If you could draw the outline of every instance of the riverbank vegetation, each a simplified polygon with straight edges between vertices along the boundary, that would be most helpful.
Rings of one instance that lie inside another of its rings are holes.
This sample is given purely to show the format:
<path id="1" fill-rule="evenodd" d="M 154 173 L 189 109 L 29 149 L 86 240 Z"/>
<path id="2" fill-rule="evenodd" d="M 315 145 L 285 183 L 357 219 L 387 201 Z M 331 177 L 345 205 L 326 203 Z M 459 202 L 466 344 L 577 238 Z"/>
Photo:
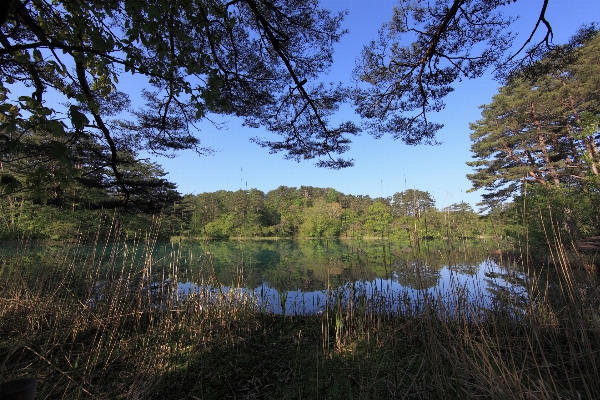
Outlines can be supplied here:
<path id="1" fill-rule="evenodd" d="M 1 88 L 0 238 L 5 251 L 0 253 L 0 381 L 34 375 L 39 381 L 37 398 L 186 398 L 190 399 L 253 398 L 505 398 L 509 399 L 596 398 L 600 390 L 600 301 L 596 256 L 582 257 L 576 243 L 582 238 L 600 235 L 599 125 L 600 37 L 595 27 L 583 28 L 568 45 L 529 51 L 526 63 L 508 72 L 506 83 L 472 126 L 473 188 L 486 190 L 481 214 L 463 201 L 438 208 L 429 192 L 409 188 L 386 198 L 344 194 L 332 188 L 282 186 L 266 193 L 255 189 L 181 196 L 159 166 L 138 156 L 143 151 L 167 152 L 192 148 L 205 153 L 187 125 L 205 119 L 206 113 L 235 114 L 282 135 L 282 141 L 256 141 L 295 159 L 316 158 L 322 166 L 339 168 L 351 165 L 351 160 L 331 157 L 345 152 L 358 127 L 351 121 L 330 129 L 321 118 L 333 114 L 350 93 L 344 87 L 306 91 L 296 66 L 313 79 L 329 66 L 333 44 L 339 40 L 341 17 L 324 12 L 314 20 L 298 4 L 274 2 L 288 14 L 270 13 L 252 1 L 203 8 L 203 2 L 192 2 L 180 10 L 192 20 L 149 2 L 146 15 L 93 2 L 60 10 L 12 1 L 0 21 L 6 30 L 3 59 L 12 74 L 6 83 L 33 82 L 35 93 L 15 99 L 6 87 Z M 265 246 L 262 256 L 282 269 L 249 276 L 243 269 L 251 260 L 244 254 L 231 275 L 220 275 L 218 260 L 227 251 L 222 245 L 202 250 L 195 258 L 182 252 L 185 241 L 236 238 L 372 239 L 399 243 L 406 253 L 356 251 L 336 258 L 321 254 L 317 273 L 288 252 L 282 258 Z M 484 242 L 486 252 L 499 256 L 505 285 L 470 286 L 457 277 L 459 270 L 480 271 L 469 264 L 470 244 Z M 146 91 L 147 109 L 130 111 L 128 96 L 115 90 L 116 67 L 135 70 L 151 79 L 164 96 Z M 288 292 L 316 283 L 327 300 L 311 313 L 297 313 L 285 308 Z M 428 74 L 430 94 L 415 86 L 417 99 L 395 110 L 432 112 L 451 88 Z M 405 117 L 393 120 L 397 136 L 409 143 L 432 140 L 438 125 L 422 122 L 414 135 Z M 404 283 L 402 293 L 340 291 L 341 286 L 382 278 Z M 282 313 L 268 312 L 263 298 L 252 289 L 266 278 L 272 279 Z M 349 257 L 381 264 L 353 282 L 344 275 Z M 160 42 L 168 36 L 202 86 L 196 87 L 184 78 L 177 58 Z M 51 87 L 71 102 L 62 108 L 45 107 L 41 96 Z M 364 118 L 389 118 L 366 96 L 357 103 Z M 125 23 L 127 38 L 116 38 L 102 22 L 114 11 L 114 24 Z M 230 57 L 228 48 L 255 55 L 255 35 L 271 50 L 253 57 Z M 57 49 L 72 60 L 76 75 L 55 60 Z M 437 287 L 441 264 L 450 270 L 443 294 Z M 156 260 L 153 250 L 167 237 L 172 247 Z M 182 276 L 193 276 L 194 291 L 180 292 Z M 123 108 L 136 123 L 117 120 L 113 110 Z M 202 39 L 197 43 L 175 34 L 185 29 Z M 491 37 L 483 24 L 476 23 L 477 37 Z M 493 59 L 470 66 L 476 76 Z M 73 26 L 60 22 L 62 13 L 74 15 Z M 374 63 L 364 72 L 386 71 Z M 446 28 L 462 36 L 461 24 Z M 43 252 L 29 251 L 41 239 Z M 113 58 L 113 47 L 128 58 Z M 458 65 L 449 80 L 462 76 Z M 390 255 L 407 262 L 390 264 Z M 492 13 L 499 28 L 507 25 Z M 168 13 L 171 24 L 158 23 Z M 190 93 L 195 103 L 179 97 Z M 507 38 L 494 43 L 504 48 Z M 488 17 L 495 7 L 483 9 Z"/>
<path id="2" fill-rule="evenodd" d="M 388 198 L 372 198 L 368 196 L 347 195 L 330 188 L 302 187 L 298 188 L 282 186 L 265 194 L 258 190 L 230 192 L 224 191 L 189 196 L 183 200 L 192 211 L 185 230 L 192 236 L 211 237 L 263 236 L 319 238 L 358 238 L 363 237 L 408 239 L 414 236 L 440 238 L 450 232 L 460 232 L 470 238 L 492 233 L 492 226 L 475 213 L 470 205 L 464 203 L 454 204 L 442 210 L 436 210 L 434 200 L 428 192 L 412 189 L 397 193 Z"/>
<path id="3" fill-rule="evenodd" d="M 159 262 L 152 260 L 153 234 L 140 243 L 142 251 L 129 251 L 127 242 L 121 242 L 119 252 L 103 243 L 95 244 L 99 252 L 66 251 L 62 246 L 46 249 L 43 258 L 32 257 L 25 251 L 26 243 L 10 257 L 2 255 L 0 275 L 0 376 L 6 380 L 20 376 L 36 376 L 39 380 L 37 398 L 333 398 L 540 398 L 594 398 L 600 386 L 597 376 L 599 367 L 600 320 L 597 315 L 600 304 L 594 276 L 584 271 L 573 271 L 563 258 L 549 270 L 521 275 L 521 264 L 505 260 L 505 275 L 521 280 L 519 286 L 496 287 L 491 291 L 467 286 L 458 279 L 451 279 L 443 296 L 425 290 L 414 297 L 405 292 L 390 297 L 383 292 L 369 296 L 359 290 L 344 296 L 334 286 L 319 311 L 303 316 L 290 311 L 280 316 L 263 311 L 258 294 L 242 290 L 244 282 L 222 290 L 211 257 L 200 257 L 189 267 L 193 275 L 207 274 L 199 289 L 184 296 L 178 292 L 178 277 L 183 275 L 184 255 L 174 249 Z M 449 248 L 457 261 L 446 261 L 458 267 L 469 257 Z M 105 253 L 103 264 L 98 254 Z M 425 251 L 419 257 L 429 258 Z"/>
<path id="4" fill-rule="evenodd" d="M 468 203 L 455 203 L 441 209 L 435 208 L 435 202 L 430 193 L 414 189 L 399 192 L 388 198 L 347 195 L 330 188 L 301 187 L 297 188 L 282 186 L 265 194 L 258 189 L 206 193 L 182 196 L 179 201 L 161 205 L 162 216 L 147 214 L 135 209 L 86 209 L 85 200 L 75 204 L 45 205 L 23 194 L 6 196 L 0 199 L 2 225 L 0 229 L 0 238 L 7 240 L 32 239 L 58 241 L 91 241 L 108 236 L 110 227 L 116 224 L 132 239 L 144 234 L 160 219 L 161 229 L 159 233 L 161 239 L 193 240 L 245 238 L 384 239 L 399 241 L 415 248 L 422 246 L 427 242 L 461 243 L 465 241 L 492 241 L 504 248 L 514 248 L 523 243 L 529 243 L 529 254 L 538 258 L 545 258 L 549 250 L 548 244 L 557 241 L 572 250 L 579 239 L 600 234 L 600 223 L 595 212 L 600 206 L 596 190 L 591 184 L 587 191 L 561 186 L 547 187 L 533 185 L 509 203 L 495 205 L 485 214 L 476 213 Z"/>

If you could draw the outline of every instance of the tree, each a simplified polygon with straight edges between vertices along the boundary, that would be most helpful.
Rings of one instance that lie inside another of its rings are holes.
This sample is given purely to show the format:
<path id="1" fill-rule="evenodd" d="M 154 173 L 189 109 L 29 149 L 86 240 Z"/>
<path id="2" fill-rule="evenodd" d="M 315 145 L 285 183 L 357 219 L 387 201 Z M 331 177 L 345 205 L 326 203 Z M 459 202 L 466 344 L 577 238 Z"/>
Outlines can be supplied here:
<path id="1" fill-rule="evenodd" d="M 593 183 L 599 172 L 600 154 L 598 150 L 598 135 L 600 123 L 600 96 L 597 91 L 600 84 L 600 66 L 597 61 L 597 55 L 600 50 L 600 36 L 593 26 L 581 30 L 567 45 L 558 47 L 541 55 L 539 61 L 512 74 L 507 83 L 492 100 L 491 104 L 483 106 L 482 119 L 471 125 L 472 153 L 476 161 L 466 163 L 475 168 L 475 173 L 467 175 L 473 184 L 473 190 L 484 188 L 489 192 L 483 195 L 484 203 L 490 206 L 521 194 L 524 183 L 541 185 L 548 188 L 564 185 L 583 190 L 592 190 Z"/>
<path id="2" fill-rule="evenodd" d="M 198 194 L 195 198 L 191 220 L 191 232 L 198 235 L 204 235 L 204 227 L 210 222 L 214 221 L 220 217 L 223 212 L 221 203 L 219 199 L 219 192 L 214 193 L 204 193 Z"/>
<path id="3" fill-rule="evenodd" d="M 507 83 L 493 99 L 491 104 L 483 106 L 482 119 L 471 125 L 472 151 L 476 160 L 467 164 L 475 168 L 475 173 L 467 175 L 473 184 L 473 190 L 485 188 L 483 204 L 493 209 L 507 199 L 514 199 L 512 206 L 515 227 L 526 227 L 528 242 L 536 250 L 556 241 L 577 239 L 580 235 L 593 236 L 598 234 L 600 225 L 598 218 L 600 192 L 599 177 L 600 154 L 598 150 L 600 135 L 600 97 L 598 93 L 600 69 L 597 56 L 600 50 L 600 35 L 595 26 L 581 29 L 569 43 L 539 55 L 539 60 L 509 76 Z"/>
<path id="4" fill-rule="evenodd" d="M 467 231 L 472 231 L 476 230 L 476 225 L 479 217 L 474 211 L 470 204 L 463 201 L 459 203 L 454 203 L 446 207 L 441 211 L 445 214 L 447 227 L 452 234 L 459 234 L 467 237 Z"/>
<path id="5" fill-rule="evenodd" d="M 91 209 L 112 208 L 118 205 L 128 205 L 124 209 L 152 213 L 159 212 L 165 206 L 171 205 L 180 197 L 174 184 L 163 178 L 166 174 L 159 165 L 147 159 L 139 158 L 135 152 L 124 150 L 118 153 L 117 162 L 121 175 L 120 180 L 129 187 L 136 187 L 135 191 L 129 194 L 128 204 L 123 204 L 123 192 L 114 179 L 109 160 L 105 158 L 102 146 L 84 138 L 79 141 L 63 141 L 49 137 L 46 131 L 29 133 L 20 135 L 20 144 L 5 153 L 6 157 L 1 167 L 0 175 L 4 184 L 0 186 L 0 195 L 23 197 L 29 200 L 62 207 L 68 205 L 71 209 L 80 208 Z M 0 136 L 0 145 L 11 146 L 11 133 L 5 136 Z M 69 158 L 61 154 L 65 151 L 69 153 Z"/>
<path id="6" fill-rule="evenodd" d="M 213 238 L 224 239 L 234 235 L 234 228 L 233 216 L 230 214 L 224 214 L 217 219 L 208 223 L 204 227 L 204 234 L 209 237 Z"/>
<path id="7" fill-rule="evenodd" d="M 265 205 L 270 215 L 270 219 L 273 225 L 273 233 L 278 236 L 293 236 L 297 233 L 299 228 L 302 223 L 303 212 L 307 206 L 309 193 L 305 190 L 283 186 L 281 186 L 276 189 L 268 192 L 265 199 Z"/>
<path id="8" fill-rule="evenodd" d="M 381 236 L 382 238 L 389 233 L 391 227 L 391 223 L 393 219 L 389 211 L 389 207 L 385 204 L 381 202 L 375 202 L 368 208 L 367 218 L 365 224 L 366 228 L 370 230 L 376 234 Z"/>
<path id="9" fill-rule="evenodd" d="M 327 203 L 324 199 L 320 198 L 314 202 L 313 206 L 306 209 L 304 215 L 304 220 L 300 228 L 300 233 L 304 236 L 322 238 L 320 237 L 331 238 L 335 238 L 339 236 L 341 229 L 341 225 L 342 209 L 340 203 Z"/>
<path id="10" fill-rule="evenodd" d="M 365 121 L 366 129 L 377 138 L 389 133 L 396 139 L 402 139 L 406 144 L 436 143 L 435 134 L 443 125 L 429 121 L 428 114 L 445 108 L 444 99 L 453 89 L 451 84 L 464 78 L 470 79 L 480 77 L 489 66 L 495 66 L 501 80 L 505 73 L 534 58 L 537 50 L 543 47 L 550 47 L 552 29 L 545 16 L 548 0 L 544 0 L 535 28 L 520 50 L 511 56 L 505 56 L 515 37 L 507 30 L 513 19 L 503 17 L 499 9 L 510 2 L 506 0 L 438 0 L 434 2 L 423 0 L 401 1 L 394 11 L 392 20 L 383 26 L 378 39 L 365 46 L 354 73 L 355 79 L 371 85 L 369 89 L 356 91 L 354 97 L 356 110 Z M 544 24 L 547 30 L 544 39 L 528 52 L 523 59 L 515 58 L 532 39 L 540 24 Z M 415 37 L 415 41 L 407 46 L 400 45 L 400 41 L 407 37 Z"/>
<path id="11" fill-rule="evenodd" d="M 392 198 L 393 201 L 392 206 L 392 212 L 394 216 L 404 216 L 419 217 L 428 210 L 435 208 L 435 200 L 432 198 L 430 193 L 414 189 L 409 189 L 402 192 L 395 193 Z"/>
<path id="12" fill-rule="evenodd" d="M 234 1 L 212 0 L 178 1 L 101 0 L 48 2 L 41 0 L 7 0 L 0 13 L 0 83 L 0 161 L 4 164 L 13 162 L 15 152 L 31 149 L 23 143 L 28 135 L 44 135 L 50 144 L 45 154 L 65 165 L 60 175 L 41 177 L 40 185 L 73 182 L 78 176 L 68 144 L 99 148 L 99 156 L 110 170 L 104 177 L 119 187 L 124 205 L 138 188 L 124 176 L 120 154 L 144 151 L 167 155 L 181 149 L 193 149 L 200 153 L 209 152 L 194 134 L 196 123 L 215 114 L 240 116 L 251 126 L 262 126 L 283 137 L 279 142 L 254 137 L 255 142 L 275 152 L 283 151 L 291 160 L 318 159 L 318 166 L 337 168 L 351 165 L 352 161 L 336 156 L 348 150 L 349 136 L 358 133 L 358 126 L 348 121 L 332 127 L 328 118 L 348 96 L 347 88 L 315 83 L 321 73 L 331 66 L 333 46 L 344 32 L 340 27 L 343 14 L 333 15 L 319 8 L 317 0 L 240 0 Z M 131 109 L 129 95 L 118 90 L 118 81 L 129 73 L 139 76 L 150 85 L 139 93 L 146 101 L 146 107 Z M 12 187 L 12 174 L 5 174 L 1 185 Z"/>

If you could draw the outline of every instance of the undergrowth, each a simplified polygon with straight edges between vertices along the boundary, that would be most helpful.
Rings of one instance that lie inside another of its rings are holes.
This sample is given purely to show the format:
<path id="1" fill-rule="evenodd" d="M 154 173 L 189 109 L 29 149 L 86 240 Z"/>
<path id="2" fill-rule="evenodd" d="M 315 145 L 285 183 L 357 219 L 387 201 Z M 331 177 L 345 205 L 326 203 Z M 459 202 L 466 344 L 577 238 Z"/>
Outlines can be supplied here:
<path id="1" fill-rule="evenodd" d="M 528 271 L 525 295 L 516 296 L 508 289 L 489 300 L 485 292 L 471 293 L 458 283 L 448 295 L 435 297 L 425 293 L 417 299 L 364 297 L 360 293 L 346 297 L 332 291 L 322 311 L 311 315 L 273 315 L 260 306 L 258 299 L 247 291 L 222 290 L 215 273 L 211 275 L 210 256 L 194 267 L 212 277 L 198 281 L 199 290 L 184 295 L 177 292 L 179 254 L 173 252 L 165 261 L 151 259 L 157 235 L 151 234 L 137 240 L 146 251 L 130 251 L 127 242 L 111 247 L 97 242 L 95 254 L 58 250 L 43 260 L 31 258 L 24 249 L 0 259 L 0 380 L 5 381 L 26 375 L 38 378 L 37 398 L 153 399 L 292 398 L 302 399 L 375 398 L 496 398 L 509 399 L 596 398 L 600 390 L 600 298 L 594 274 L 583 272 L 584 278 L 575 275 L 558 247 L 551 275 Z"/>

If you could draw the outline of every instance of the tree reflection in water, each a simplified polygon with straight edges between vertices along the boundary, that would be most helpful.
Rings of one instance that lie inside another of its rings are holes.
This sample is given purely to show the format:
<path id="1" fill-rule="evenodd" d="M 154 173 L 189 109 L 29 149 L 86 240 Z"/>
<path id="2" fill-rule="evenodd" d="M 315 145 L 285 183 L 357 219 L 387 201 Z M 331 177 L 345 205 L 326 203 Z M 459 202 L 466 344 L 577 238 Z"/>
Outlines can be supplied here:
<path id="1" fill-rule="evenodd" d="M 484 305 L 492 304 L 498 295 L 506 296 L 497 289 L 504 288 L 510 291 L 525 284 L 522 280 L 515 280 L 513 272 L 488 259 L 483 251 L 478 253 L 476 248 L 469 248 L 468 256 L 457 251 L 451 252 L 434 249 L 413 258 L 401 244 L 381 241 L 297 240 L 283 240 L 275 241 L 262 240 L 258 241 L 243 241 L 243 257 L 238 242 L 228 241 L 190 244 L 180 252 L 202 251 L 203 246 L 210 246 L 212 258 L 210 267 L 202 263 L 189 265 L 187 270 L 201 272 L 186 279 L 181 276 L 177 291 L 181 293 L 192 293 L 206 288 L 197 279 L 204 273 L 215 271 L 224 292 L 236 290 L 256 302 L 257 308 L 265 312 L 295 314 L 310 314 L 323 312 L 328 304 L 354 304 L 362 298 L 381 305 L 391 311 L 397 311 L 407 303 L 418 304 L 427 299 L 436 300 L 458 295 L 480 301 L 482 293 L 486 299 Z M 241 270 L 238 265 L 243 261 L 243 277 L 236 276 Z M 448 301 L 456 303 L 465 300 L 453 298 Z"/>

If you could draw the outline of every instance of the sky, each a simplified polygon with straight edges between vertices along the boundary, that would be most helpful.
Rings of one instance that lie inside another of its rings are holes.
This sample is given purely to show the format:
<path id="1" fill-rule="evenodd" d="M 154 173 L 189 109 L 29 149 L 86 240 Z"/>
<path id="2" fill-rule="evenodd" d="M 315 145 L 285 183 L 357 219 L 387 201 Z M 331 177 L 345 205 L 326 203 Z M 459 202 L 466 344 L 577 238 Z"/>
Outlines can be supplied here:
<path id="1" fill-rule="evenodd" d="M 202 146 L 212 147 L 216 152 L 210 156 L 199 156 L 192 151 L 181 152 L 175 159 L 155 158 L 168 174 L 166 178 L 175 183 L 182 194 L 256 188 L 266 193 L 280 186 L 299 187 L 303 185 L 334 189 L 347 194 L 386 197 L 408 189 L 416 189 L 429 192 L 435 200 L 438 209 L 464 200 L 475 208 L 483 192 L 466 193 L 472 187 L 465 175 L 474 171 L 464 163 L 471 160 L 469 123 L 480 119 L 480 105 L 489 103 L 500 85 L 489 72 L 481 78 L 456 83 L 454 92 L 447 97 L 445 110 L 430 116 L 432 120 L 445 125 L 436 138 L 443 144 L 436 146 L 409 146 L 388 136 L 377 140 L 366 134 L 352 138 L 351 150 L 344 156 L 355 160 L 355 166 L 338 171 L 314 167 L 314 161 L 297 162 L 283 159 L 283 153 L 273 154 L 248 140 L 252 137 L 274 139 L 275 135 L 261 128 L 255 129 L 242 126 L 242 121 L 235 118 L 226 118 L 226 127 L 220 130 L 208 123 L 202 124 L 198 136 Z M 322 0 L 322 6 L 335 12 L 348 10 L 342 26 L 350 31 L 335 47 L 334 64 L 329 75 L 324 77 L 324 82 L 343 82 L 351 85 L 351 73 L 364 45 L 375 39 L 382 24 L 390 19 L 397 0 Z M 597 0 L 550 0 L 546 15 L 553 27 L 555 44 L 565 43 L 583 23 L 600 22 L 600 7 Z M 514 43 L 520 47 L 531 31 L 541 10 L 543 0 L 521 0 L 504 7 L 504 14 L 521 17 L 510 29 L 519 35 Z M 348 106 L 340 112 L 340 119 L 360 120 Z"/>

